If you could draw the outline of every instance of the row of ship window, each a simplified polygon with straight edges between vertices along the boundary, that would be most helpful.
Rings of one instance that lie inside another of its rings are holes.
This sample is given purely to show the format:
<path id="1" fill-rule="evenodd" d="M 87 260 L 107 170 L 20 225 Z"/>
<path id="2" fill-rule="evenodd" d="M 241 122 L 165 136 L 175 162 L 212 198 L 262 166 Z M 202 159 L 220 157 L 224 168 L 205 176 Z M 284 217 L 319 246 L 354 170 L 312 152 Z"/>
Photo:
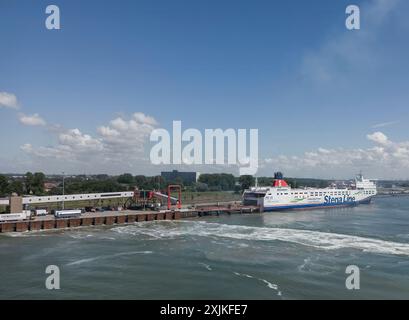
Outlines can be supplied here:
<path id="1" fill-rule="evenodd" d="M 348 191 L 339 191 L 335 192 L 310 192 L 310 196 L 316 196 L 335 195 L 333 196 L 340 195 L 350 195 L 350 192 Z M 308 195 L 308 192 L 294 192 L 296 193 L 291 192 L 290 194 L 292 195 L 295 195 L 296 197 L 301 196 Z M 375 191 L 365 191 L 364 194 L 375 194 Z M 277 195 L 290 195 L 288 194 L 290 193 L 277 193 Z"/>

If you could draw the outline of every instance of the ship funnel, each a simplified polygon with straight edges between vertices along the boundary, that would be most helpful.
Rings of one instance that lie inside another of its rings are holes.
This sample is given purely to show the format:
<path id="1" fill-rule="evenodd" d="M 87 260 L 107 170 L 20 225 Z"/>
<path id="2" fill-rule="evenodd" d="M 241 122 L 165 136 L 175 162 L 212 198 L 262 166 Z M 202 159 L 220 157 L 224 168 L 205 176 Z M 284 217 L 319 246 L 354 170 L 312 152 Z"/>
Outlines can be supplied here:
<path id="1" fill-rule="evenodd" d="M 288 184 L 286 182 L 283 178 L 283 174 L 280 172 L 275 172 L 274 175 L 274 181 L 273 186 L 276 187 L 288 187 Z"/>
<path id="2" fill-rule="evenodd" d="M 274 179 L 283 179 L 283 175 L 282 172 L 275 172 L 274 175 Z"/>

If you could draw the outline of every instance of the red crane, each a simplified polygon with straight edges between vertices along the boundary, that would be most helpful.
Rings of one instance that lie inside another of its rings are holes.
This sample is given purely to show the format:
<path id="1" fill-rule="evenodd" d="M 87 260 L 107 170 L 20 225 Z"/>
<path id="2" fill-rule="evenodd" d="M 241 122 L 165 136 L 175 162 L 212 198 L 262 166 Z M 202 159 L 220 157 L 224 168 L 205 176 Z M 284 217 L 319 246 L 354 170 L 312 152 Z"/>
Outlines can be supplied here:
<path id="1" fill-rule="evenodd" d="M 167 191 L 168 195 L 167 202 L 167 207 L 169 211 L 171 208 L 171 191 L 177 189 L 178 193 L 178 200 L 176 204 L 178 209 L 181 209 L 181 186 L 179 185 L 168 185 Z"/>

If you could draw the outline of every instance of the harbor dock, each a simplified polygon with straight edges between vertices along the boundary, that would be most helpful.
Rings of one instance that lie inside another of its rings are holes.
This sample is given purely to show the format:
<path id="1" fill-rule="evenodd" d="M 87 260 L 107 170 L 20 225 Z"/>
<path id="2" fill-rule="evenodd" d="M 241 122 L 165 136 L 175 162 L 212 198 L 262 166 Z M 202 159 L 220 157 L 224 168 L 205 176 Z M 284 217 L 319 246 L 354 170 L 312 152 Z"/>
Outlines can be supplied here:
<path id="1" fill-rule="evenodd" d="M 261 211 L 259 207 L 251 206 L 214 205 L 212 206 L 204 206 L 192 209 L 171 210 L 157 211 L 141 211 L 131 210 L 115 211 L 95 212 L 85 213 L 78 217 L 64 218 L 57 218 L 52 215 L 34 217 L 23 221 L 0 222 L 0 233 L 36 231 L 45 230 L 97 226 L 107 225 L 108 226 L 134 223 L 148 221 L 171 220 L 175 220 L 200 217 L 209 215 L 232 214 L 256 213 Z"/>

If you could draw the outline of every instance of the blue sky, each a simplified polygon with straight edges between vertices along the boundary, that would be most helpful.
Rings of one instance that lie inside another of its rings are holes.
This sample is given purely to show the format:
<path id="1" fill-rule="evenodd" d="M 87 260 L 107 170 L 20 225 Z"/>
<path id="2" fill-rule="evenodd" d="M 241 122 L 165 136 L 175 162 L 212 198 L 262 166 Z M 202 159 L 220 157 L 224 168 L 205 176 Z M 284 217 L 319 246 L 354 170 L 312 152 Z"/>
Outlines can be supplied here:
<path id="1" fill-rule="evenodd" d="M 361 8 L 361 30 L 350 31 L 345 28 L 345 8 L 352 2 L 339 0 L 335 1 L 120 1 L 19 1 L 1 0 L 0 8 L 0 92 L 14 95 L 17 100 L 16 107 L 0 106 L 0 172 L 36 170 L 51 172 L 93 173 L 100 172 L 116 173 L 125 172 L 154 174 L 163 169 L 149 165 L 143 155 L 134 156 L 141 144 L 148 148 L 146 129 L 130 133 L 141 135 L 138 145 L 126 146 L 127 133 L 119 140 L 102 141 L 99 128 L 118 118 L 129 121 L 136 112 L 155 120 L 147 125 L 171 129 L 172 120 L 181 120 L 183 128 L 259 128 L 260 174 L 270 175 L 276 170 L 284 170 L 288 175 L 332 177 L 348 177 L 361 170 L 373 176 L 389 178 L 409 177 L 408 124 L 409 25 L 407 17 L 409 5 L 405 0 L 377 0 L 353 1 Z M 61 11 L 61 30 L 47 30 L 44 25 L 46 7 L 50 4 L 58 5 Z M 83 156 L 84 148 L 89 145 L 97 160 Z M 77 152 L 77 141 L 81 148 L 78 155 L 68 161 L 64 156 Z M 221 171 L 225 169 L 209 166 L 200 171 Z M 112 153 L 125 160 L 112 163 Z M 35 114 L 44 121 L 31 121 Z"/>

